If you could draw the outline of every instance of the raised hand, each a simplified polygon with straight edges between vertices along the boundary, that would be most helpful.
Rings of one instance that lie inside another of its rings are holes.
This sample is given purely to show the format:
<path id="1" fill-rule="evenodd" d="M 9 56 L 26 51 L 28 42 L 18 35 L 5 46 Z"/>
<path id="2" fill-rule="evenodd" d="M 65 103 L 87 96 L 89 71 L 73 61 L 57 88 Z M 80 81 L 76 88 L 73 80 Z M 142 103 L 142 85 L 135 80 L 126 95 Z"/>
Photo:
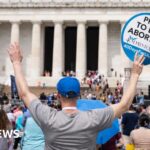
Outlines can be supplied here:
<path id="1" fill-rule="evenodd" d="M 18 43 L 14 43 L 12 44 L 11 44 L 8 50 L 9 55 L 12 63 L 13 63 L 20 62 L 18 63 L 22 62 L 23 57 L 22 56 L 19 44 Z"/>
<path id="2" fill-rule="evenodd" d="M 143 65 L 142 65 L 145 59 L 144 55 L 138 56 L 138 53 L 136 53 L 134 59 L 133 67 L 132 70 L 132 74 L 140 75 L 142 71 L 143 67 Z"/>

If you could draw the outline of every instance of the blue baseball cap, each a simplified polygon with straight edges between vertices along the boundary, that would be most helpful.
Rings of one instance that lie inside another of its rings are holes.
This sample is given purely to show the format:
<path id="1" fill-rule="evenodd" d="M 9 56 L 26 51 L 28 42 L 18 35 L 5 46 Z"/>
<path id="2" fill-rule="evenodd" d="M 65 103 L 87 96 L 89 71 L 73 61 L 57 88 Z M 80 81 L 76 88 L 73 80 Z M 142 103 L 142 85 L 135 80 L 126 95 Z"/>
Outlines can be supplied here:
<path id="1" fill-rule="evenodd" d="M 57 87 L 58 93 L 59 93 L 63 96 L 67 98 L 72 98 L 76 97 L 80 95 L 80 84 L 78 80 L 79 79 L 77 79 L 73 77 L 66 77 L 61 79 L 60 79 L 58 83 L 57 82 Z"/>

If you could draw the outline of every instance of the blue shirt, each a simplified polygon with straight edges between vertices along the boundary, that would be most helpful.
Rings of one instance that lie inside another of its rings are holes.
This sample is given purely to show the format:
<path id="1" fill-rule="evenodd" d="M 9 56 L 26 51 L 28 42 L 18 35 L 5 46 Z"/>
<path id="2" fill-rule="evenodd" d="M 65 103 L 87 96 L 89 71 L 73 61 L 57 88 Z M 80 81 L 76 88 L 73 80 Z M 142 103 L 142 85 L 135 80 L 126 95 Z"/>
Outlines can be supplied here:
<path id="1" fill-rule="evenodd" d="M 29 110 L 27 108 L 26 112 L 24 112 L 22 121 L 22 125 L 25 126 L 26 121 L 28 117 L 31 117 Z"/>
<path id="2" fill-rule="evenodd" d="M 22 122 L 23 118 L 23 115 L 19 115 L 16 121 L 16 130 L 23 130 Z"/>
<path id="3" fill-rule="evenodd" d="M 42 130 L 40 128 L 33 119 L 32 117 L 28 117 L 26 121 L 25 129 L 24 132 L 24 136 L 22 140 L 22 150 L 44 150 L 45 141 L 44 140 L 44 136 Z"/>
<path id="4" fill-rule="evenodd" d="M 129 136 L 131 131 L 134 129 L 138 122 L 138 114 L 134 112 L 128 112 L 124 114 L 123 115 L 122 121 L 123 127 L 123 134 Z"/>

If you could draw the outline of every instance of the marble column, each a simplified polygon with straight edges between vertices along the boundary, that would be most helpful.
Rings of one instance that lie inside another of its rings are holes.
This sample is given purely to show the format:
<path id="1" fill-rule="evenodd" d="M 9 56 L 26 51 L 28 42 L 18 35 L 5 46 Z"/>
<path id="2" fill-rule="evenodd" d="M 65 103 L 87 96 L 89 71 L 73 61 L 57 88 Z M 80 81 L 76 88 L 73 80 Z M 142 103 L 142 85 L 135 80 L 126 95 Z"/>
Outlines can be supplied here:
<path id="1" fill-rule="evenodd" d="M 42 72 L 41 67 L 40 63 L 41 65 L 41 54 L 40 56 L 41 52 L 41 22 L 39 21 L 37 22 L 33 22 L 32 30 L 32 34 L 31 53 L 28 59 L 27 60 L 27 76 L 30 77 L 35 77 L 33 78 L 41 76 Z"/>
<path id="2" fill-rule="evenodd" d="M 20 32 L 19 27 L 20 22 L 15 21 L 17 22 L 12 22 L 11 29 L 11 43 L 18 42 L 19 44 L 19 36 Z"/>
<path id="3" fill-rule="evenodd" d="M 53 54 L 53 60 L 52 71 L 52 75 L 55 79 L 56 76 L 58 78 L 62 76 L 62 72 L 64 71 L 64 33 L 63 22 L 61 21 L 55 21 L 57 22 L 53 22 L 55 23 L 54 30 L 54 39 Z"/>
<path id="4" fill-rule="evenodd" d="M 107 27 L 108 22 L 107 21 L 103 22 L 100 21 L 99 24 L 99 41 L 98 56 L 98 72 L 106 77 L 107 77 L 108 73 L 108 53 L 107 55 L 108 51 L 107 46 L 108 42 Z"/>
<path id="5" fill-rule="evenodd" d="M 10 43 L 13 44 L 15 42 L 19 43 L 19 37 L 20 31 L 19 26 L 20 22 L 18 21 L 12 21 L 11 24 L 11 32 Z M 8 76 L 12 74 L 14 74 L 13 67 L 9 57 L 9 55 L 6 59 L 6 67 L 5 72 L 6 76 Z"/>
<path id="6" fill-rule="evenodd" d="M 121 69 L 120 67 L 121 75 L 123 75 L 124 78 L 125 73 L 125 71 L 124 73 L 125 68 L 131 68 L 132 63 L 126 55 L 122 47 L 122 44 L 120 50 L 121 59 L 121 63 L 120 61 L 121 65 Z M 121 27 L 121 32 L 122 34 L 122 30 L 125 24 L 125 21 L 120 21 Z M 120 33 L 120 35 L 121 35 L 121 34 Z M 121 38 L 121 37 L 120 36 L 120 38 Z"/>
<path id="7" fill-rule="evenodd" d="M 81 79 L 84 78 L 87 71 L 87 61 L 86 56 L 87 58 L 86 54 L 87 56 L 86 45 L 86 22 L 84 21 L 79 21 L 81 22 L 76 22 L 78 23 L 77 28 L 77 43 L 76 58 L 76 74 L 77 78 Z"/>

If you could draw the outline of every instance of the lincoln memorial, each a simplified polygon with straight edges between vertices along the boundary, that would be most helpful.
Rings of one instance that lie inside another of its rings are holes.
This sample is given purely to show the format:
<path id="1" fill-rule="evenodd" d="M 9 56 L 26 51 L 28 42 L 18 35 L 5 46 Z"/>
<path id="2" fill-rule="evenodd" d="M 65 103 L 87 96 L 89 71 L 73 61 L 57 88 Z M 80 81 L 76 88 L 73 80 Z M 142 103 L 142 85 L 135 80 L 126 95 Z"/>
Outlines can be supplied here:
<path id="1" fill-rule="evenodd" d="M 74 71 L 77 78 L 82 79 L 88 70 L 95 70 L 109 79 L 119 78 L 125 76 L 124 72 L 125 68 L 130 68 L 132 63 L 130 61 L 125 55 L 124 51 L 122 50 L 120 38 L 122 29 L 126 21 L 132 16 L 138 13 L 145 12 L 150 12 L 150 0 L 0 0 L 0 75 L 0 83 L 5 85 L 11 73 L 13 74 L 11 63 L 8 56 L 7 51 L 9 44 L 15 42 L 19 42 L 24 55 L 23 64 L 24 72 L 30 85 L 35 85 L 39 82 L 47 82 L 53 85 L 57 79 L 61 77 L 63 71 Z M 145 66 L 140 81 L 150 81 L 150 66 Z M 50 72 L 50 77 L 44 77 L 43 74 L 46 70 Z"/>

